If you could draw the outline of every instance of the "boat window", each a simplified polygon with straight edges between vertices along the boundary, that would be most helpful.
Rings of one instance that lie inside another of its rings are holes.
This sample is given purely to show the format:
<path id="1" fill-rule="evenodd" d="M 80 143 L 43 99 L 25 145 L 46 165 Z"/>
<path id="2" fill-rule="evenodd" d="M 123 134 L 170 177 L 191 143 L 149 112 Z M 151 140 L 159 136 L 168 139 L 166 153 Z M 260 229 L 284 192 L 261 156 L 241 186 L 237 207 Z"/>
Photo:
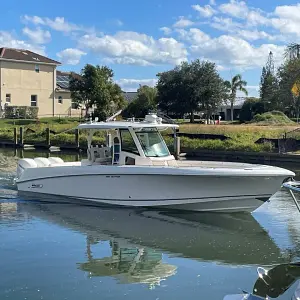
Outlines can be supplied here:
<path id="1" fill-rule="evenodd" d="M 148 129 L 144 129 L 141 131 L 137 131 L 136 134 L 139 140 L 145 154 L 145 156 L 150 157 L 162 157 L 169 156 L 170 154 L 168 149 L 161 135 L 156 128 L 146 128 Z"/>
<path id="2" fill-rule="evenodd" d="M 121 139 L 121 145 L 122 151 L 123 151 L 136 154 L 139 155 L 139 152 L 131 134 L 129 130 L 127 129 L 122 129 L 121 131 L 120 129 Z"/>

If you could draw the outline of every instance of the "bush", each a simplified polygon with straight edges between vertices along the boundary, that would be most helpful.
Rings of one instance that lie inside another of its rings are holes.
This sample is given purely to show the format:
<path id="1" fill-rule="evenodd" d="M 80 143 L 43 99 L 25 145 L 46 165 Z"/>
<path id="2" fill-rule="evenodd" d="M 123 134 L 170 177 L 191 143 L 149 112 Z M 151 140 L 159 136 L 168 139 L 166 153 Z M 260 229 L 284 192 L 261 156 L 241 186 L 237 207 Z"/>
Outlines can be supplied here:
<path id="1" fill-rule="evenodd" d="M 257 123 L 261 125 L 280 125 L 293 124 L 294 122 L 288 118 L 285 114 L 279 111 L 272 111 L 263 114 L 259 114 L 255 115 L 252 121 L 253 123 Z"/>
<path id="2" fill-rule="evenodd" d="M 5 106 L 5 118 L 12 119 L 16 118 L 25 119 L 37 119 L 38 115 L 38 111 L 39 109 L 38 107 L 24 106 Z"/>

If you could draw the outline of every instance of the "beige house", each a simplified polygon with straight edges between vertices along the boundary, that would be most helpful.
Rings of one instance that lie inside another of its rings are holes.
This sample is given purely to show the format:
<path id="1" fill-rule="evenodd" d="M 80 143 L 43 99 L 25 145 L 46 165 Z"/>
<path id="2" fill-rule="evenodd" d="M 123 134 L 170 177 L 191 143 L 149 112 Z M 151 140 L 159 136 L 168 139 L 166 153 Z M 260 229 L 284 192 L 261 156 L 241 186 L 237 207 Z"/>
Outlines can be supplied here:
<path id="1" fill-rule="evenodd" d="M 71 100 L 70 93 L 68 89 L 68 82 L 69 74 L 57 71 L 57 67 L 61 65 L 59 62 L 48 58 L 27 50 L 4 48 L 0 48 L 0 104 L 3 111 L 5 105 L 18 106 L 37 106 L 39 109 L 38 117 L 65 116 L 81 116 L 81 109 L 76 109 Z"/>

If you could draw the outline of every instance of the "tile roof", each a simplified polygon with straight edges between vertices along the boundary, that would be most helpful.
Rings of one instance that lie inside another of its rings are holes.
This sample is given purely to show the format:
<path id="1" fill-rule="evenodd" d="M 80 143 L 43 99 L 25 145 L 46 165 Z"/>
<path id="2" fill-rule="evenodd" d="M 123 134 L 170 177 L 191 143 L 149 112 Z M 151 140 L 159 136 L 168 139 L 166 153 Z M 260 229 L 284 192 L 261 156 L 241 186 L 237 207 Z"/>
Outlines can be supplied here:
<path id="1" fill-rule="evenodd" d="M 9 48 L 4 47 L 0 47 L 0 59 L 10 60 L 25 61 L 35 63 L 45 63 L 49 64 L 60 65 L 61 63 L 36 53 L 32 52 L 28 50 Z"/>

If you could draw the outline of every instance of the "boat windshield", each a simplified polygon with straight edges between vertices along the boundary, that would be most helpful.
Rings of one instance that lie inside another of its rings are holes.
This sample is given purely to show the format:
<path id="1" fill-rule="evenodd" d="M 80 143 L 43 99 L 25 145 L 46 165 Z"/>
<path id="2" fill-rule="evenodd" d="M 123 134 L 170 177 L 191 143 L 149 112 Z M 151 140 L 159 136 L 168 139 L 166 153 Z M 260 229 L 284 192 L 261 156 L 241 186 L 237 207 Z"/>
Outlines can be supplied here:
<path id="1" fill-rule="evenodd" d="M 169 156 L 170 154 L 168 149 L 161 135 L 156 128 L 146 128 L 148 129 L 144 129 L 141 131 L 137 131 L 135 132 L 144 152 L 145 156 L 150 157 L 162 157 Z"/>

